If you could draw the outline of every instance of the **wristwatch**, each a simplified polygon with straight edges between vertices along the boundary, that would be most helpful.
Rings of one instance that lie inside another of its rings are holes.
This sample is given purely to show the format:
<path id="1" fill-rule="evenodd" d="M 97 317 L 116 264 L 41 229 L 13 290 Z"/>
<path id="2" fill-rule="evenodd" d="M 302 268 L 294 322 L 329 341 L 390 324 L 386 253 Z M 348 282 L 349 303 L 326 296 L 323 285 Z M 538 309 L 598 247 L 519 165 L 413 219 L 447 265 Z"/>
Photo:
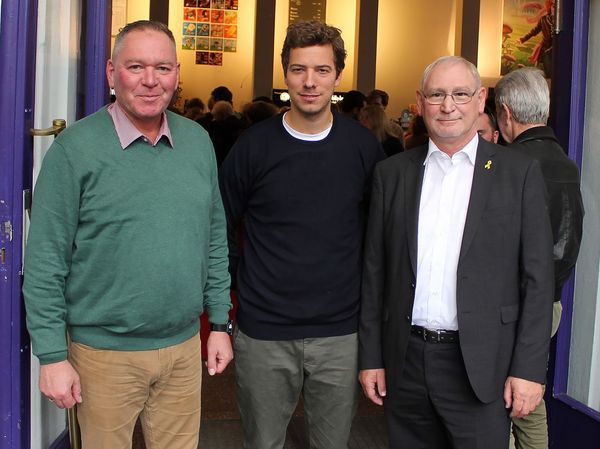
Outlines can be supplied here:
<path id="1" fill-rule="evenodd" d="M 211 331 L 220 332 L 226 332 L 229 336 L 233 335 L 233 322 L 232 320 L 228 320 L 226 324 L 217 324 L 211 323 Z"/>

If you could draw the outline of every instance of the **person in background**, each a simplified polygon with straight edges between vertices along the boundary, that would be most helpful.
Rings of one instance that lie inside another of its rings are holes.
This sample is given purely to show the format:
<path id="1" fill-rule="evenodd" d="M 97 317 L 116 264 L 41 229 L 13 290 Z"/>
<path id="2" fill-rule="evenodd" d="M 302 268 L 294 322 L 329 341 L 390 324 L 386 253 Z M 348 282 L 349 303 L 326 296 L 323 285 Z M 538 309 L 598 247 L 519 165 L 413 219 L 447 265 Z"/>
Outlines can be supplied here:
<path id="1" fill-rule="evenodd" d="M 367 95 L 366 100 L 367 105 L 374 105 L 380 107 L 384 111 L 386 110 L 389 103 L 389 94 L 382 90 L 374 89 Z M 403 135 L 403 131 L 401 125 L 389 118 L 388 118 L 386 113 L 385 129 L 386 133 L 397 138 L 401 139 Z"/>
<path id="2" fill-rule="evenodd" d="M 231 91 L 225 86 L 219 86 L 213 89 L 209 98 L 208 106 L 211 111 L 216 102 L 220 101 L 224 101 L 230 103 L 233 107 L 233 95 Z"/>
<path id="3" fill-rule="evenodd" d="M 552 234 L 546 209 L 544 180 L 538 163 L 530 157 L 480 139 L 475 124 L 484 107 L 485 95 L 476 67 L 461 57 L 449 56 L 437 59 L 425 69 L 417 95 L 417 107 L 426 124 L 430 138 L 429 143 L 380 162 L 375 168 L 365 246 L 359 333 L 360 349 L 360 380 L 366 396 L 375 403 L 384 405 L 391 447 L 423 448 L 506 449 L 509 441 L 509 415 L 520 418 L 532 412 L 541 400 L 549 347 L 553 291 Z"/>
<path id="4" fill-rule="evenodd" d="M 207 133 L 198 124 L 165 110 L 178 86 L 179 72 L 174 35 L 163 23 L 144 20 L 128 24 L 119 32 L 106 71 L 109 86 L 115 90 L 116 102 L 68 127 L 56 138 L 44 159 L 36 186 L 25 262 L 24 293 L 28 326 L 34 354 L 40 359 L 40 390 L 61 409 L 76 406 L 84 449 L 131 448 L 134 425 L 140 416 L 147 447 L 160 448 L 197 449 L 200 420 L 201 365 L 200 353 L 199 317 L 205 310 L 213 327 L 208 340 L 208 373 L 221 373 L 233 357 L 227 324 L 230 305 L 225 220 L 219 191 L 215 159 Z"/>
<path id="5" fill-rule="evenodd" d="M 347 92 L 344 96 L 342 101 L 338 105 L 340 112 L 349 117 L 357 121 L 358 121 L 360 116 L 360 112 L 366 105 L 366 99 L 363 93 L 356 90 L 352 90 Z"/>
<path id="6" fill-rule="evenodd" d="M 198 98 L 193 98 L 185 102 L 183 115 L 187 118 L 191 119 L 191 120 L 195 121 L 201 118 L 205 113 L 205 106 L 203 102 Z"/>
<path id="7" fill-rule="evenodd" d="M 483 111 L 479 116 L 476 123 L 477 131 L 480 136 L 484 139 L 490 142 L 494 143 L 498 143 L 499 135 L 496 118 L 491 110 L 486 106 Z"/>
<path id="8" fill-rule="evenodd" d="M 428 143 L 429 139 L 428 132 L 423 119 L 421 115 L 415 114 L 412 118 L 410 122 L 409 127 L 404 136 L 404 146 L 405 150 L 407 150 L 421 146 Z"/>
<path id="9" fill-rule="evenodd" d="M 251 102 L 246 104 L 242 109 L 242 114 L 244 118 L 250 126 L 278 114 L 278 109 L 274 103 L 261 100 L 255 100 Z"/>
<path id="10" fill-rule="evenodd" d="M 310 447 L 324 449 L 346 449 L 359 391 L 357 379 L 357 332 L 361 277 L 362 249 L 372 168 L 384 155 L 374 135 L 354 120 L 331 110 L 331 98 L 341 79 L 346 53 L 340 30 L 317 21 L 299 21 L 289 26 L 281 54 L 283 70 L 291 101 L 291 110 L 251 126 L 237 141 L 220 169 L 220 181 L 227 218 L 232 278 L 237 279 L 238 310 L 235 343 L 236 391 L 246 449 L 281 449 L 284 445 L 287 425 L 302 394 Z M 243 220 L 243 249 L 239 246 L 238 229 Z"/>
<path id="11" fill-rule="evenodd" d="M 233 109 L 233 95 L 231 91 L 225 86 L 218 86 L 212 90 L 209 99 L 207 103 L 208 111 L 203 116 L 199 117 L 196 121 L 206 129 L 208 129 L 209 124 L 214 119 L 212 110 L 215 104 L 220 101 L 226 102 L 230 104 Z"/>
<path id="12" fill-rule="evenodd" d="M 584 212 L 580 188 L 580 180 L 578 167 L 564 152 L 551 128 L 546 125 L 548 119 L 550 104 L 549 88 L 543 73 L 538 69 L 525 68 L 513 71 L 501 78 L 495 89 L 495 98 L 500 130 L 509 147 L 536 159 L 540 163 L 548 196 L 548 208 L 552 228 L 554 245 L 554 289 L 551 297 L 554 305 L 551 335 L 556 334 L 562 313 L 561 296 L 563 286 L 570 276 L 575 265 L 581 244 Z M 517 449 L 537 449 L 548 448 L 548 434 L 545 404 L 543 400 L 530 415 L 520 418 L 513 418 L 513 432 Z"/>
<path id="13" fill-rule="evenodd" d="M 208 132 L 214 147 L 218 166 L 220 167 L 236 140 L 247 127 L 246 122 L 235 115 L 232 104 L 226 101 L 217 101 L 213 106 L 211 113 L 212 118 L 209 122 L 205 122 L 203 125 Z"/>
<path id="14" fill-rule="evenodd" d="M 378 140 L 382 145 L 384 152 L 388 156 L 404 151 L 402 143 L 398 138 L 391 135 L 386 132 L 385 125 L 388 120 L 382 108 L 375 105 L 368 105 L 360 112 L 360 123 L 372 131 Z"/>

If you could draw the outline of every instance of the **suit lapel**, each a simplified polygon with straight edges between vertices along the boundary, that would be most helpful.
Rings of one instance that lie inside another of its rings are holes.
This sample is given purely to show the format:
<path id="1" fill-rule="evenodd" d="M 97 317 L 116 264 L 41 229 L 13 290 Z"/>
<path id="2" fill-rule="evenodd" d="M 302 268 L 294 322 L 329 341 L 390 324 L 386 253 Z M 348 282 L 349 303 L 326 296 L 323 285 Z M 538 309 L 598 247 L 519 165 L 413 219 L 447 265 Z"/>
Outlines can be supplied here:
<path id="1" fill-rule="evenodd" d="M 413 153 L 410 159 L 411 163 L 406 172 L 405 179 L 405 204 L 406 209 L 405 213 L 409 253 L 413 272 L 416 277 L 417 257 L 417 242 L 418 216 L 424 171 L 424 161 L 429 147 L 426 145 L 410 151 Z"/>
<path id="2" fill-rule="evenodd" d="M 486 201 L 488 197 L 496 167 L 494 165 L 494 158 L 497 150 L 494 146 L 480 138 L 478 146 L 474 169 L 473 178 L 470 197 L 459 258 L 459 263 L 467 252 L 479 225 L 481 216 L 485 207 Z"/>

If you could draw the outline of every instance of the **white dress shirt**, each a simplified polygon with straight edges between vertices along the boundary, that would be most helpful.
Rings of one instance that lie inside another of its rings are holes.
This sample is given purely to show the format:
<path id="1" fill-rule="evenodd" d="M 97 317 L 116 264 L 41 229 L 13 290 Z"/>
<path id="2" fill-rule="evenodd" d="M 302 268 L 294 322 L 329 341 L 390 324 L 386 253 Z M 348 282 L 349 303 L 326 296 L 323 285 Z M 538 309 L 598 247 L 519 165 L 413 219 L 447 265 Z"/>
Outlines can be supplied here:
<path id="1" fill-rule="evenodd" d="M 428 152 L 424 162 L 424 175 L 419 210 L 417 252 L 417 273 L 415 297 L 413 308 L 412 323 L 430 329 L 458 330 L 456 298 L 457 268 L 470 196 L 478 141 L 477 133 L 466 146 L 451 157 L 444 153 L 430 140 Z"/>

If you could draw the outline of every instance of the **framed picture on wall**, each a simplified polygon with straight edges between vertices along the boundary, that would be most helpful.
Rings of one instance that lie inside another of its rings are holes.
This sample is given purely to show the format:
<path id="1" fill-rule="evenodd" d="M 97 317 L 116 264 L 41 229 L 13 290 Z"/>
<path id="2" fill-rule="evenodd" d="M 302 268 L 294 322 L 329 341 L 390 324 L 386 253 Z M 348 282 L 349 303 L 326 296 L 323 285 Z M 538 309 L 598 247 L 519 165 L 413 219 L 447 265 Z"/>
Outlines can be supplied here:
<path id="1" fill-rule="evenodd" d="M 238 0 L 184 0 L 183 8 L 182 43 L 182 49 L 196 51 L 195 58 L 196 64 L 207 65 L 223 65 L 223 53 L 237 53 L 238 23 Z"/>
<path id="2" fill-rule="evenodd" d="M 537 67 L 543 70 L 547 78 L 551 78 L 553 37 L 555 20 L 555 0 L 542 0 L 530 2 L 525 2 L 518 0 L 504 0 L 502 40 L 501 75 L 522 67 Z"/>

